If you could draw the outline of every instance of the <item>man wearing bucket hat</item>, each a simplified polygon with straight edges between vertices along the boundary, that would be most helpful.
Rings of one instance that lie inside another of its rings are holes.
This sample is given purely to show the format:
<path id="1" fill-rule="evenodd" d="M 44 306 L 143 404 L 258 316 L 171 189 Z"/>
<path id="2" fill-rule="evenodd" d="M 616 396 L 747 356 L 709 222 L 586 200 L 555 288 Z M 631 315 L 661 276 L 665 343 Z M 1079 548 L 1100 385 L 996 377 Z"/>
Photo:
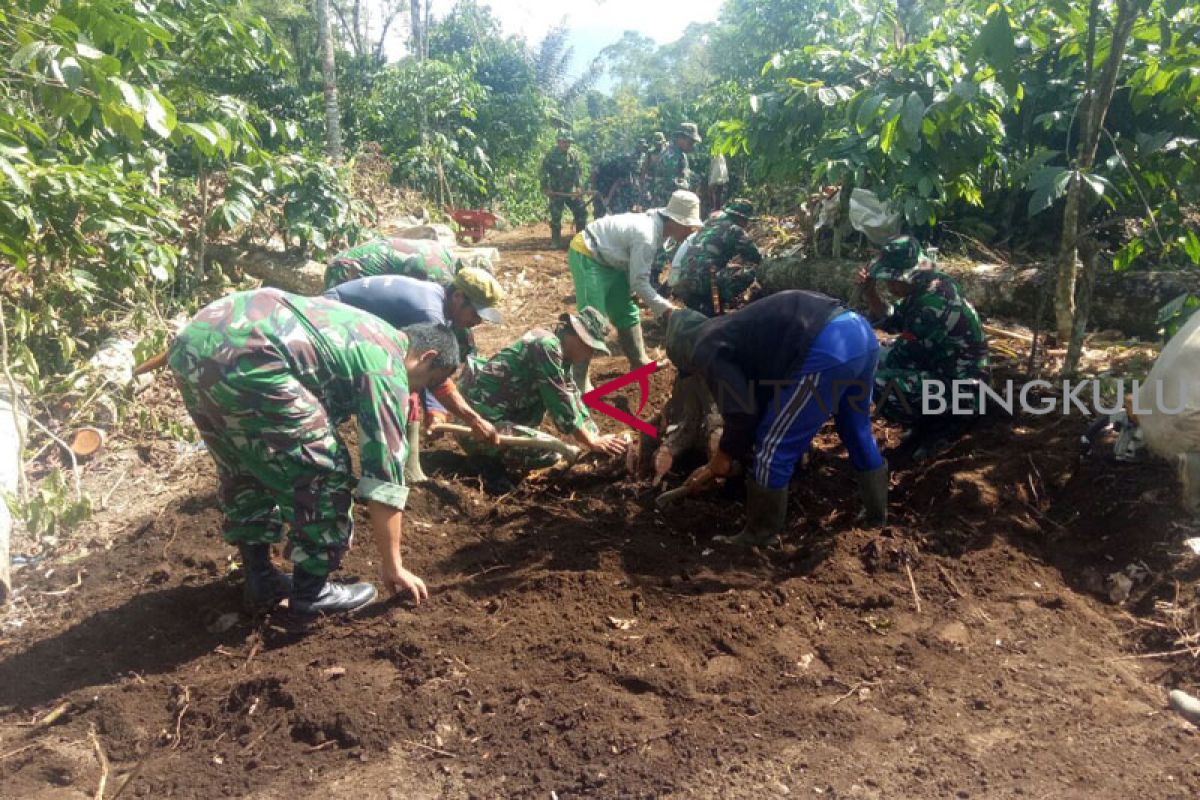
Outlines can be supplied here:
<path id="1" fill-rule="evenodd" d="M 753 204 L 749 201 L 741 198 L 729 201 L 721 212 L 709 218 L 688 245 L 672 287 L 672 296 L 687 307 L 711 317 L 718 315 L 736 305 L 738 300 L 755 281 L 756 274 L 753 268 L 730 267 L 729 262 L 736 257 L 752 265 L 760 264 L 763 257 L 745 229 L 753 215 Z"/>
<path id="2" fill-rule="evenodd" d="M 562 314 L 553 329 L 536 327 L 489 359 L 470 358 L 462 380 L 463 391 L 471 405 L 505 434 L 537 438 L 546 437 L 538 428 L 547 413 L 560 432 L 571 437 L 584 448 L 610 455 L 620 455 L 625 445 L 619 437 L 601 435 L 583 403 L 580 390 L 569 373 L 571 365 L 588 362 L 595 353 L 609 354 L 605 341 L 610 326 L 595 308 L 585 308 L 576 314 Z M 521 472 L 553 465 L 559 456 L 551 452 L 525 449 L 501 449 L 471 437 L 460 436 L 462 448 L 477 461 L 489 492 L 503 493 L 509 489 L 506 467 Z"/>
<path id="3" fill-rule="evenodd" d="M 692 189 L 693 175 L 690 169 L 688 155 L 702 139 L 695 123 L 683 122 L 674 133 L 672 143 L 655 162 L 651 175 L 651 201 L 654 206 L 665 205 L 674 191 Z"/>
<path id="4" fill-rule="evenodd" d="M 946 449 L 966 431 L 975 414 L 953 415 L 954 404 L 947 402 L 947 414 L 923 415 L 923 385 L 931 383 L 949 399 L 952 382 L 986 382 L 989 378 L 987 339 L 978 314 L 949 275 L 936 270 L 913 236 L 903 235 L 890 237 L 882 246 L 880 256 L 859 274 L 873 325 L 898 336 L 882 357 L 876 376 L 880 415 L 909 428 L 905 443 L 912 446 L 914 460 L 924 460 Z M 883 301 L 877 286 L 884 281 L 889 292 L 901 300 L 894 308 Z"/>
<path id="5" fill-rule="evenodd" d="M 651 362 L 645 350 L 639 310 L 630 293 L 636 294 L 657 318 L 673 309 L 672 304 L 656 292 L 651 283 L 651 272 L 656 255 L 667 239 L 681 241 L 701 225 L 698 196 L 688 191 L 678 191 L 672 195 L 666 207 L 643 212 L 609 216 L 593 222 L 572 240 L 568 257 L 579 309 L 596 308 L 615 327 L 622 352 L 635 369 Z M 576 381 L 585 393 L 591 389 L 587 362 L 575 366 Z"/>
<path id="6" fill-rule="evenodd" d="M 667 329 L 667 354 L 682 376 L 700 374 L 716 400 L 724 423 L 719 443 L 708 464 L 695 471 L 685 485 L 698 492 L 730 474 L 735 459 L 752 462 L 747 481 L 747 519 L 742 533 L 724 539 L 738 545 L 760 546 L 773 544 L 785 525 L 789 481 L 817 432 L 832 415 L 857 477 L 865 509 L 864 522 L 873 527 L 886 523 L 888 471 L 871 432 L 870 406 L 878 344 L 868 321 L 835 299 L 813 292 L 784 290 L 730 314 L 710 319 L 685 308 L 671 313 Z"/>
<path id="7" fill-rule="evenodd" d="M 587 210 L 583 195 L 583 164 L 580 155 L 572 146 L 574 139 L 569 131 L 559 131 L 556 147 L 544 157 L 541 169 L 541 191 L 549 200 L 551 238 L 553 248 L 562 247 L 561 224 L 564 208 L 569 207 L 572 213 L 576 232 L 581 231 L 587 222 Z"/>
<path id="8" fill-rule="evenodd" d="M 383 276 L 359 279 L 338 286 L 325 293 L 325 297 L 366 311 L 398 328 L 420 323 L 448 324 L 461 342 L 470 329 L 484 322 L 500 323 L 501 317 L 498 307 L 504 296 L 504 291 L 493 275 L 479 268 L 467 267 L 459 271 L 448 288 L 435 283 L 402 276 Z M 473 409 L 460 393 L 453 380 L 448 378 L 425 392 L 424 399 L 429 425 L 439 421 L 450 413 L 462 418 L 482 441 L 496 442 L 498 435 L 493 425 Z M 411 483 L 426 480 L 420 464 L 420 425 L 411 423 L 407 428 L 408 454 L 405 473 Z M 410 409 L 410 421 L 417 421 L 421 398 L 413 397 Z"/>

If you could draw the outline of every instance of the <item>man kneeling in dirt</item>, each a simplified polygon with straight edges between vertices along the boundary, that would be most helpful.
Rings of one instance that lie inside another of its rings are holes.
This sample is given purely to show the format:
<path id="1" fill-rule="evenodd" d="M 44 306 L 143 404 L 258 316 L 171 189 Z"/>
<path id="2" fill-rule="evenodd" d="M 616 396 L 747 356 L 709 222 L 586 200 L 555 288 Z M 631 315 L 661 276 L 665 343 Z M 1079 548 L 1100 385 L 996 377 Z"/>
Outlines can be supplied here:
<path id="1" fill-rule="evenodd" d="M 742 533 L 724 540 L 740 545 L 765 547 L 776 543 L 786 521 L 788 483 L 816 433 L 831 415 L 855 469 L 865 510 L 865 524 L 876 528 L 886 522 L 889 475 L 870 428 L 870 404 L 878 344 L 869 322 L 834 299 L 809 291 L 782 291 L 727 315 L 708 319 L 697 312 L 681 308 L 670 313 L 667 332 L 667 354 L 681 374 L 701 374 L 717 402 L 724 424 L 718 447 L 707 464 L 694 472 L 685 485 L 695 493 L 730 475 L 734 461 L 752 457 L 753 466 L 747 481 L 747 521 Z"/>
<path id="2" fill-rule="evenodd" d="M 352 473 L 349 453 L 335 427 L 353 414 L 357 421 L 362 476 L 356 494 L 367 502 L 372 531 L 381 561 L 381 579 L 387 591 L 407 591 L 417 603 L 428 596 L 424 582 L 402 565 L 401 550 L 403 511 L 408 493 L 403 474 L 406 445 L 406 405 L 409 392 L 445 381 L 459 365 L 457 344 L 448 326 L 423 324 L 400 331 L 368 313 L 326 299 L 299 297 L 270 288 L 230 295 L 207 306 L 180 333 L 170 346 L 169 361 L 187 408 L 218 468 L 220 505 L 225 515 L 224 540 L 239 547 L 245 574 L 244 596 L 249 606 L 267 609 L 286 597 L 295 612 L 310 614 L 354 610 L 374 600 L 377 589 L 367 582 L 345 584 L 329 582 L 352 538 Z M 293 566 L 291 579 L 276 570 L 271 561 L 270 546 L 280 540 L 284 521 L 289 524 Z"/>
<path id="3" fill-rule="evenodd" d="M 989 380 L 987 339 L 978 314 L 949 275 L 936 270 L 914 237 L 900 234 L 883 243 L 881 254 L 860 276 L 873 325 L 898 336 L 882 356 L 876 375 L 876 391 L 879 395 L 879 413 L 886 419 L 907 426 L 906 446 L 911 446 L 913 459 L 920 462 L 944 451 L 966 432 L 975 415 L 954 415 L 954 404 L 947 402 L 944 414 L 923 414 L 924 384 L 938 384 L 944 398 L 954 397 L 952 385 Z M 883 301 L 877 287 L 879 281 L 885 281 L 889 292 L 902 299 L 894 309 Z"/>
<path id="4" fill-rule="evenodd" d="M 709 317 L 716 316 L 742 305 L 742 297 L 756 280 L 755 266 L 761 263 L 762 255 L 745 229 L 753 217 L 753 203 L 744 199 L 734 199 L 729 202 L 721 212 L 709 218 L 701 229 L 687 241 L 677 275 L 672 268 L 672 297 L 687 307 Z M 730 266 L 730 261 L 739 257 L 750 266 Z"/>
<path id="5" fill-rule="evenodd" d="M 584 308 L 577 314 L 563 314 L 553 331 L 542 328 L 531 329 L 518 340 L 487 360 L 471 357 L 461 382 L 461 388 L 469 404 L 505 434 L 536 438 L 548 436 L 537 429 L 547 412 L 561 433 L 569 435 L 585 449 L 609 455 L 621 455 L 625 443 L 617 436 L 602 436 L 583 404 L 580 391 L 569 371 L 572 366 L 590 361 L 595 353 L 609 354 L 605 339 L 610 327 L 595 308 Z M 459 436 L 459 443 L 479 463 L 486 490 L 494 494 L 502 494 L 514 488 L 505 468 L 521 472 L 554 465 L 558 457 L 556 453 L 529 449 L 501 449 L 468 436 Z"/>

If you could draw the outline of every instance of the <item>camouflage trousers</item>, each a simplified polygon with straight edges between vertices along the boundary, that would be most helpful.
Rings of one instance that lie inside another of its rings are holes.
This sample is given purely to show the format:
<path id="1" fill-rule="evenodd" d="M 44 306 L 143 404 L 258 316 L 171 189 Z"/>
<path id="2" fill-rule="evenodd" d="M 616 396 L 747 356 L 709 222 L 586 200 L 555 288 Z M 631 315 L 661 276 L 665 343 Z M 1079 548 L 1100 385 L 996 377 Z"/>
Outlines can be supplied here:
<path id="1" fill-rule="evenodd" d="M 701 265 L 691 269 L 685 268 L 678 281 L 672 289 L 672 296 L 689 308 L 710 317 L 715 316 L 718 310 L 714 308 L 712 287 L 715 283 L 722 312 L 742 306 L 741 297 L 756 279 L 756 271 L 751 267 L 723 267 L 716 270 Z"/>
<path id="2" fill-rule="evenodd" d="M 582 198 L 570 197 L 551 197 L 549 202 L 550 224 L 553 228 L 561 226 L 564 210 L 569 207 L 572 213 L 573 222 L 577 231 L 582 231 L 587 222 L 588 216 L 586 201 Z"/>
<path id="3" fill-rule="evenodd" d="M 207 352 L 181 352 L 189 347 L 178 340 L 170 359 L 186 407 L 216 464 L 219 478 L 218 502 L 225 516 L 223 539 L 230 544 L 273 544 L 281 540 L 284 521 L 288 521 L 293 563 L 306 572 L 323 576 L 336 569 L 353 536 L 351 515 L 353 482 L 349 453 L 318 399 L 294 378 L 284 373 L 284 364 L 265 375 L 260 361 L 254 373 L 243 372 L 234 361 L 221 366 L 222 379 L 209 385 L 199 379 L 201 369 L 181 371 L 188 362 L 212 369 L 212 361 L 221 358 L 217 347 L 206 347 Z M 247 402 L 228 402 L 241 395 Z"/>
<path id="4" fill-rule="evenodd" d="M 559 460 L 559 454 L 544 450 L 494 446 L 484 442 L 471 435 L 460 434 L 456 437 L 464 452 L 473 459 L 477 458 L 498 460 L 507 468 L 522 472 L 551 467 Z M 496 423 L 496 428 L 501 435 L 516 436 L 524 438 L 550 440 L 554 438 L 537 429 L 525 426 Z"/>

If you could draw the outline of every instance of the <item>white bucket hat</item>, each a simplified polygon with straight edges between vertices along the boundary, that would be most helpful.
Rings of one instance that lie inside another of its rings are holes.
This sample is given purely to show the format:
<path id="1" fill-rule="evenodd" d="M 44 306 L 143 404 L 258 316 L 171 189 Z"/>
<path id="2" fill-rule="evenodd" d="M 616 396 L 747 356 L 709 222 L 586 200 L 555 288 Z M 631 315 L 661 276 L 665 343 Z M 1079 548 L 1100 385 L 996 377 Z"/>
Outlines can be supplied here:
<path id="1" fill-rule="evenodd" d="M 695 193 L 685 190 L 678 190 L 672 194 L 666 207 L 658 210 L 661 214 L 684 226 L 698 228 L 704 224 L 699 215 L 700 201 Z"/>

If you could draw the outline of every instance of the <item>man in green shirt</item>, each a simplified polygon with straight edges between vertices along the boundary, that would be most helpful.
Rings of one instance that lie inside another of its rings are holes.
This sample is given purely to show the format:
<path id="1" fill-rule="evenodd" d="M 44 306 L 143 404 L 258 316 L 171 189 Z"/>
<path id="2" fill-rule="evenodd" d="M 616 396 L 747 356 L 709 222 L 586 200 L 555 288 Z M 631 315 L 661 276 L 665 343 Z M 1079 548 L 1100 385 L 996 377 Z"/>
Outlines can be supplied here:
<path id="1" fill-rule="evenodd" d="M 584 185 L 582 160 L 578 152 L 572 146 L 574 140 L 571 133 L 562 130 L 559 134 L 556 147 L 545 156 L 541 170 L 541 191 L 549 198 L 550 222 L 552 245 L 556 248 L 562 247 L 561 224 L 564 208 L 570 207 L 576 232 L 582 231 L 587 222 L 587 208 L 583 196 Z"/>
<path id="2" fill-rule="evenodd" d="M 584 448 L 610 455 L 620 455 L 625 445 L 617 436 L 601 436 L 583 403 L 580 390 L 571 376 L 571 365 L 589 362 L 595 352 L 609 354 L 604 340 L 610 327 L 595 308 L 584 308 L 577 314 L 563 314 L 554 329 L 534 328 L 489 359 L 471 358 L 460 384 L 463 395 L 474 409 L 504 434 L 540 438 L 547 435 L 537 429 L 547 414 L 560 432 L 571 437 Z M 489 490 L 501 493 L 509 486 L 503 468 L 525 471 L 553 465 L 558 457 L 554 453 L 525 449 L 500 449 L 471 436 L 460 436 L 459 441 L 465 452 L 481 463 Z"/>

